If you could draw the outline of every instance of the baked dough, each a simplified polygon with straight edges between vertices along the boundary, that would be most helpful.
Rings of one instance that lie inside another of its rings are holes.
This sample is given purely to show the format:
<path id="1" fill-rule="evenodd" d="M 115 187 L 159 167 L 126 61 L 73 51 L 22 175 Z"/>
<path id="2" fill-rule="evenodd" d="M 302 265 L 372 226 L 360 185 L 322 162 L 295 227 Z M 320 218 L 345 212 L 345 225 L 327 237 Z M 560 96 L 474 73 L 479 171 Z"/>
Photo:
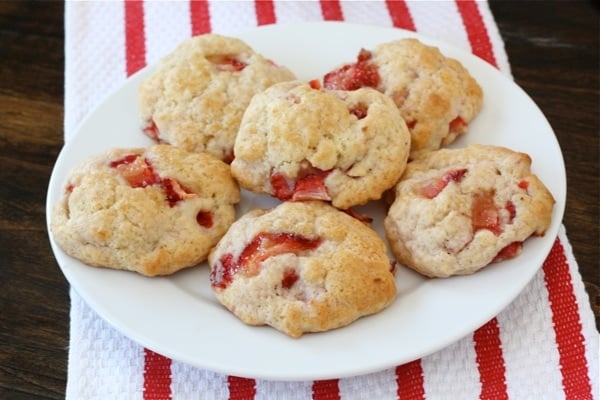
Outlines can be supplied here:
<path id="1" fill-rule="evenodd" d="M 380 44 L 371 51 L 361 50 L 355 64 L 346 64 L 326 74 L 323 79 L 324 88 L 352 90 L 367 86 L 375 88 L 393 99 L 411 131 L 411 153 L 426 150 L 436 150 L 451 143 L 460 135 L 466 132 L 469 124 L 481 109 L 483 98 L 482 89 L 466 68 L 460 62 L 441 53 L 437 47 L 426 45 L 417 39 L 407 38 Z"/>
<path id="2" fill-rule="evenodd" d="M 384 222 L 385 232 L 392 250 L 399 262 L 429 277 L 443 277 L 471 274 L 493 262 L 515 257 L 520 253 L 523 242 L 532 235 L 543 235 L 550 224 L 554 200 L 550 192 L 530 169 L 531 159 L 527 154 L 496 146 L 474 144 L 462 149 L 444 149 L 422 154 L 416 159 L 409 163 L 401 180 L 395 188 L 395 199 Z"/>
<path id="3" fill-rule="evenodd" d="M 211 285 L 218 300 L 244 323 L 251 325 L 268 325 L 292 337 L 296 338 L 307 332 L 325 331 L 347 325 L 361 317 L 381 311 L 391 303 L 396 295 L 396 287 L 384 241 L 369 227 L 356 219 L 324 202 L 308 201 L 304 202 L 285 202 L 270 210 L 258 209 L 248 212 L 234 223 L 209 256 Z"/>
<path id="4" fill-rule="evenodd" d="M 329 200 L 336 208 L 347 209 L 381 197 L 382 193 L 397 182 L 405 168 L 410 148 L 410 134 L 396 107 L 388 97 L 371 88 L 366 88 L 354 91 L 330 91 L 312 87 L 309 83 L 297 81 L 276 84 L 253 98 L 244 115 L 234 147 L 235 158 L 231 165 L 233 175 L 243 188 L 259 193 L 266 193 L 283 200 Z"/>
<path id="5" fill-rule="evenodd" d="M 141 85 L 139 95 L 139 104 L 141 116 L 147 134 L 158 141 L 171 144 L 189 151 L 206 151 L 229 163 L 233 157 L 232 149 L 243 113 L 253 95 L 278 82 L 294 79 L 294 74 L 285 67 L 279 66 L 257 53 L 241 39 L 214 34 L 204 34 L 184 41 L 169 54 L 162 58 L 153 72 Z"/>
<path id="6" fill-rule="evenodd" d="M 228 165 L 209 154 L 188 152 L 168 145 L 154 145 L 148 148 L 112 149 L 90 158 L 72 170 L 66 181 L 64 196 L 54 206 L 51 221 L 51 231 L 57 244 L 69 255 L 88 265 L 134 271 L 147 276 L 171 274 L 183 268 L 194 266 L 206 259 L 209 252 L 235 219 L 234 204 L 240 200 L 239 187 L 231 176 Z"/>

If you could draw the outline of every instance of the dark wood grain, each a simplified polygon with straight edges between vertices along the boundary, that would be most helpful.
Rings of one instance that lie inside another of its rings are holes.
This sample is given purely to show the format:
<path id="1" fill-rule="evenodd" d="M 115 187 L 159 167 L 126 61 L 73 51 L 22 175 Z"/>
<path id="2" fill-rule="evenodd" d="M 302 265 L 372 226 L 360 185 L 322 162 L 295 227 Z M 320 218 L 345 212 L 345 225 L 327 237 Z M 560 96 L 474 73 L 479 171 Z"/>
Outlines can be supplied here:
<path id="1" fill-rule="evenodd" d="M 0 95 L 0 244 L 2 249 L 0 275 L 0 399 L 63 399 L 65 395 L 69 317 L 68 285 L 51 253 L 45 225 L 45 196 L 51 169 L 63 143 L 63 88 L 64 59 L 63 2 L 0 1 L 0 64 L 1 72 Z M 600 327 L 599 229 L 599 131 L 599 14 L 597 6 L 592 1 L 512 2 L 494 2 L 490 4 L 506 46 L 515 80 L 539 105 L 557 134 L 566 162 L 568 182 L 568 196 L 564 223 L 596 316 L 596 326 Z"/>
<path id="2" fill-rule="evenodd" d="M 599 93 L 600 71 L 600 56 L 599 33 L 600 20 L 599 3 L 592 1 L 563 1 L 523 2 L 495 1 L 490 4 L 506 47 L 515 81 L 530 95 L 547 117 L 557 136 L 562 150 L 567 172 L 567 199 L 564 224 L 584 281 L 596 319 L 596 328 L 600 327 L 600 214 L 600 172 L 599 168 L 600 100 Z"/>
<path id="3" fill-rule="evenodd" d="M 51 251 L 45 226 L 45 194 L 52 167 L 62 145 L 64 36 L 63 29 L 63 2 L 38 3 L 21 1 L 8 2 L 0 0 L 0 66 L 1 70 L 0 97 L 0 244 L 2 252 L 0 274 L 0 399 L 64 399 L 66 381 L 69 302 L 67 282 L 58 268 Z"/>

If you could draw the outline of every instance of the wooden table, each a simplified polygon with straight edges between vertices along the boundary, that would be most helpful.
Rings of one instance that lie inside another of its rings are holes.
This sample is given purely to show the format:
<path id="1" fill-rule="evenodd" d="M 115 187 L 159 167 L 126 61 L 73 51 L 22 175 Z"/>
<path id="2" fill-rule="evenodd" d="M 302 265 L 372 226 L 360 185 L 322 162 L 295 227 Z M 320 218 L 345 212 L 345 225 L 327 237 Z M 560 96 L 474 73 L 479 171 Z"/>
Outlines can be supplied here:
<path id="1" fill-rule="evenodd" d="M 0 398 L 63 399 L 66 381 L 69 316 L 68 285 L 51 252 L 45 225 L 45 196 L 51 169 L 63 143 L 63 79 L 64 59 L 63 2 L 58 2 L 0 1 L 0 61 L 1 69 L 0 98 L 0 191 L 0 243 L 2 250 L 0 272 Z M 585 283 L 596 319 L 596 326 L 600 327 L 599 227 L 599 40 L 598 36 L 599 12 L 597 4 L 591 1 L 569 2 L 492 2 L 491 6 L 506 46 L 515 80 L 537 102 L 556 132 L 565 158 L 568 181 L 568 194 L 564 223 Z"/>

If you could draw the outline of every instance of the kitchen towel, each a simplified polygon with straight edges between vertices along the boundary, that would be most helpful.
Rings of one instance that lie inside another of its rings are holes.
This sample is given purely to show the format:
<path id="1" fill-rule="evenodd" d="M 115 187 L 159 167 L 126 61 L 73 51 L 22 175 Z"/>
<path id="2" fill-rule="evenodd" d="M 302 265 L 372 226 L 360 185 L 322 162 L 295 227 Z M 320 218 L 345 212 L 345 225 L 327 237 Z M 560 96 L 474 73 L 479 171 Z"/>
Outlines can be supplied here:
<path id="1" fill-rule="evenodd" d="M 143 347 L 124 336 L 99 317 L 75 290 L 71 289 L 71 318 L 66 399 L 343 399 L 599 399 L 598 334 L 582 281 L 565 230 L 561 227 L 548 258 L 521 294 L 501 313 L 468 336 L 440 351 L 403 365 L 357 377 L 310 381 L 270 381 L 226 375 L 204 370 L 170 359 Z M 470 51 L 510 76 L 510 65 L 493 16 L 486 1 L 154 1 L 65 2 L 65 141 L 69 140 L 84 117 L 109 94 L 122 85 L 129 76 L 145 66 L 154 63 L 187 37 L 210 32 L 231 35 L 263 25 L 318 21 L 342 21 L 410 30 Z"/>

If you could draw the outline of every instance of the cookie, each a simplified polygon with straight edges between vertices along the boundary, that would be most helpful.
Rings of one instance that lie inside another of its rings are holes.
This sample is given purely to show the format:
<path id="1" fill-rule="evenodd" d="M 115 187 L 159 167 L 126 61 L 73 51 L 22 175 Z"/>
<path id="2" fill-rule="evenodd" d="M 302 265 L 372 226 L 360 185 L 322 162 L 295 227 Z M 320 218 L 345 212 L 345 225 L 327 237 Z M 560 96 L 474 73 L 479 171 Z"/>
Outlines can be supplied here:
<path id="1" fill-rule="evenodd" d="M 54 206 L 51 221 L 51 231 L 57 244 L 69 255 L 91 266 L 134 271 L 146 276 L 167 275 L 184 268 L 194 266 L 206 259 L 210 251 L 235 219 L 234 204 L 240 200 L 239 188 L 231 176 L 228 165 L 209 154 L 188 152 L 168 145 L 157 145 L 146 148 L 112 149 L 90 158 L 72 170 L 65 183 L 64 196 Z"/>
<path id="2" fill-rule="evenodd" d="M 524 241 L 532 235 L 542 236 L 550 224 L 554 200 L 552 195 L 536 175 L 530 171 L 531 159 L 527 154 L 496 146 L 474 144 L 462 149 L 445 149 L 421 154 L 418 158 L 409 163 L 403 176 L 395 189 L 395 199 L 384 221 L 385 232 L 393 253 L 399 262 L 429 277 L 442 277 L 471 274 L 494 262 L 512 258 L 520 254 Z"/>
<path id="3" fill-rule="evenodd" d="M 257 193 L 269 194 L 281 200 L 322 200 L 331 202 L 337 208 L 346 209 L 381 197 L 383 192 L 394 185 L 405 168 L 410 148 L 410 134 L 396 107 L 388 97 L 371 88 L 366 88 L 350 92 L 323 90 L 306 82 L 291 81 L 276 84 L 253 98 L 244 114 L 234 148 L 235 158 L 231 164 L 232 173 L 242 187 Z"/>
<path id="4" fill-rule="evenodd" d="M 392 98 L 399 109 L 411 132 L 411 154 L 423 150 L 436 150 L 451 143 L 460 135 L 466 132 L 469 124 L 479 112 L 482 106 L 483 94 L 481 87 L 460 62 L 441 53 L 437 47 L 429 46 L 416 39 L 408 38 L 380 44 L 371 51 L 362 49 L 359 53 L 356 63 L 344 65 L 326 74 L 323 78 L 324 88 L 352 90 L 362 87 L 373 87 Z"/>
<path id="5" fill-rule="evenodd" d="M 211 286 L 218 300 L 244 323 L 251 325 L 268 325 L 294 338 L 308 332 L 321 332 L 345 326 L 361 317 L 381 311 L 393 301 L 396 295 L 396 288 L 385 244 L 375 231 L 356 219 L 324 202 L 307 201 L 303 202 L 285 202 L 270 210 L 258 209 L 248 212 L 234 223 L 209 256 Z"/>
<path id="6" fill-rule="evenodd" d="M 169 54 L 162 58 L 153 72 L 141 85 L 139 92 L 139 106 L 146 133 L 158 141 L 171 144 L 189 151 L 206 151 L 227 162 L 232 159 L 232 149 L 242 115 L 252 96 L 277 82 L 294 79 L 294 74 L 286 68 L 275 64 L 256 52 L 244 42 L 236 38 L 212 34 L 206 34 L 191 38 L 183 42 Z"/>

